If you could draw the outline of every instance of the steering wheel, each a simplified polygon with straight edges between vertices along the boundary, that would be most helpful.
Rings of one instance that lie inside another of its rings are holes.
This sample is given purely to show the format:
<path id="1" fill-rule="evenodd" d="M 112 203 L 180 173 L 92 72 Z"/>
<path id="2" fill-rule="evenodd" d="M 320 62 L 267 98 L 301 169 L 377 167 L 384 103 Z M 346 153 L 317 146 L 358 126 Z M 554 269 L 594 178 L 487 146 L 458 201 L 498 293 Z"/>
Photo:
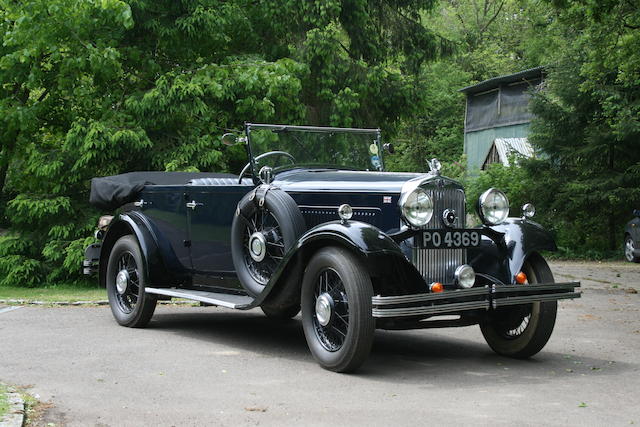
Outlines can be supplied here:
<path id="1" fill-rule="evenodd" d="M 282 151 L 270 151 L 259 155 L 254 158 L 254 162 L 270 156 L 281 156 L 285 157 L 290 160 L 293 165 L 296 161 L 292 155 L 286 152 Z M 251 163 L 247 163 L 243 168 L 239 175 L 239 179 L 238 183 L 242 185 L 242 178 L 247 172 L 251 165 Z"/>

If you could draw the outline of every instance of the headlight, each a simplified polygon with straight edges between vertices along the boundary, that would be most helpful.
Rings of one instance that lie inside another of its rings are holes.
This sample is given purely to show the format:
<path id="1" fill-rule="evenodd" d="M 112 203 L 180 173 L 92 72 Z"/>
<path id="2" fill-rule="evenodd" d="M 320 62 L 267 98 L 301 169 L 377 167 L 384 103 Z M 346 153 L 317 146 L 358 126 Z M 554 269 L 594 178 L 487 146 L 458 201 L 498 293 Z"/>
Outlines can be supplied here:
<path id="1" fill-rule="evenodd" d="M 109 225 L 113 219 L 114 217 L 110 215 L 105 215 L 107 216 L 102 216 L 99 218 L 98 225 L 98 229 L 103 230 L 105 230 Z"/>
<path id="2" fill-rule="evenodd" d="M 491 225 L 496 225 L 505 221 L 509 213 L 509 203 L 505 194 L 497 189 L 491 188 L 481 195 L 478 202 L 479 214 L 484 223 Z"/>
<path id="3" fill-rule="evenodd" d="M 424 226 L 429 222 L 433 215 L 433 201 L 426 191 L 420 188 L 416 188 L 401 199 L 401 208 L 404 219 L 411 225 L 415 227 L 420 227 Z"/>

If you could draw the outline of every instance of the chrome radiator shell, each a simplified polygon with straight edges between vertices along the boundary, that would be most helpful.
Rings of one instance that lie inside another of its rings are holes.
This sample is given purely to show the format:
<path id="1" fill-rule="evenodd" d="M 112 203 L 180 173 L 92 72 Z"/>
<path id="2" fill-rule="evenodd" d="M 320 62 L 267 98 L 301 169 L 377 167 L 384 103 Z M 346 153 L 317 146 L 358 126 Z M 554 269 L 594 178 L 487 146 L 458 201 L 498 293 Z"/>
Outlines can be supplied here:
<path id="1" fill-rule="evenodd" d="M 448 284 L 454 282 L 454 273 L 457 267 L 467 262 L 467 249 L 427 249 L 419 248 L 416 237 L 412 251 L 412 262 L 427 283 L 437 282 Z M 437 177 L 420 185 L 427 192 L 434 202 L 434 213 L 429 223 L 422 229 L 446 229 L 442 218 L 443 212 L 447 209 L 454 209 L 458 217 L 450 228 L 465 229 L 466 215 L 466 199 L 464 191 L 458 184 L 440 177 Z"/>

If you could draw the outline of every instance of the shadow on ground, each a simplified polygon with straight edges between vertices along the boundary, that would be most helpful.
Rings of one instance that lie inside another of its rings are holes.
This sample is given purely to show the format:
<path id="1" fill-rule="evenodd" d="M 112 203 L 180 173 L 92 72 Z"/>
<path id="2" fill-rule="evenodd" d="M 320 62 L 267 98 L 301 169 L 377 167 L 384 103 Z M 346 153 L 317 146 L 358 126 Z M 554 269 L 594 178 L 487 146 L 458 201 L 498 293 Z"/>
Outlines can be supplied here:
<path id="1" fill-rule="evenodd" d="M 577 353 L 565 354 L 544 350 L 531 359 L 519 360 L 502 357 L 493 353 L 481 337 L 480 333 L 470 327 L 442 330 L 398 331 L 377 331 L 371 355 L 366 363 L 355 375 L 376 381 L 387 381 L 391 378 L 398 382 L 427 384 L 442 381 L 449 382 L 458 380 L 469 386 L 485 384 L 489 381 L 516 384 L 544 383 L 566 377 L 594 376 L 619 374 L 638 367 L 631 364 L 587 357 Z M 303 363 L 315 364 L 308 350 L 299 317 L 290 321 L 280 322 L 268 319 L 260 312 L 255 310 L 250 312 L 158 313 L 149 327 L 155 330 L 173 333 L 192 339 L 201 340 L 271 357 L 277 357 Z"/>

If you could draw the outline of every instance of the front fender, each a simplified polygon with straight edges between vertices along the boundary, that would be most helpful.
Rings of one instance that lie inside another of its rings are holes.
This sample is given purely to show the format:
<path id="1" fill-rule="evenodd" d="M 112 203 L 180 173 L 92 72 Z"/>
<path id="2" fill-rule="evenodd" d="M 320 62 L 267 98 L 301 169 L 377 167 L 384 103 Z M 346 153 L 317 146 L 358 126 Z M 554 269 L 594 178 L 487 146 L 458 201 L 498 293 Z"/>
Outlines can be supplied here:
<path id="1" fill-rule="evenodd" d="M 319 225 L 306 232 L 286 255 L 278 270 L 274 274 L 259 298 L 263 300 L 272 292 L 268 299 L 272 299 L 281 294 L 289 294 L 290 298 L 294 297 L 293 287 L 298 292 L 305 266 L 317 250 L 329 246 L 338 246 L 348 249 L 357 255 L 372 278 L 375 293 L 383 295 L 390 294 L 408 294 L 420 291 L 424 292 L 424 281 L 419 273 L 406 257 L 397 243 L 379 229 L 369 224 L 357 221 L 334 221 Z"/>
<path id="2" fill-rule="evenodd" d="M 509 218 L 505 223 L 494 226 L 483 226 L 483 240 L 480 247 L 467 250 L 469 262 L 477 272 L 486 274 L 496 278 L 506 284 L 515 284 L 515 275 L 520 272 L 525 261 L 531 254 L 543 251 L 556 251 L 557 247 L 551 234 L 539 224 L 532 221 L 518 218 Z"/>

